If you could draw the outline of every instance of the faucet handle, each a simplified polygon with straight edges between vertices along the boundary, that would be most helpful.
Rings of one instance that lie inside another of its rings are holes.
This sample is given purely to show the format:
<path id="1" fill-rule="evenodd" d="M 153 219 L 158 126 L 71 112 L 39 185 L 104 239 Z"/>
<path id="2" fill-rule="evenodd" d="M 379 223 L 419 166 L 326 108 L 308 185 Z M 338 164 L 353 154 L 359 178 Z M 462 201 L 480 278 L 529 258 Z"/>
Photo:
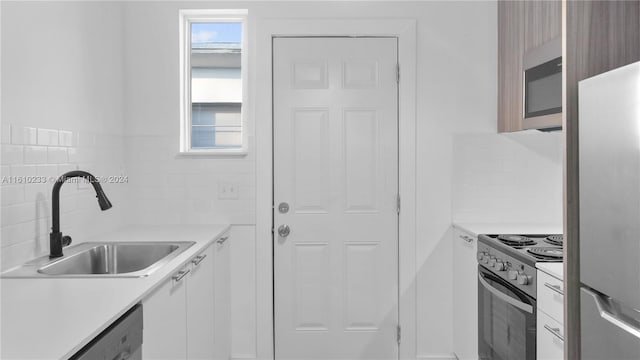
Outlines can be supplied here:
<path id="1" fill-rule="evenodd" d="M 62 237 L 62 246 L 67 246 L 71 244 L 72 240 L 72 238 L 70 236 L 66 235 Z"/>

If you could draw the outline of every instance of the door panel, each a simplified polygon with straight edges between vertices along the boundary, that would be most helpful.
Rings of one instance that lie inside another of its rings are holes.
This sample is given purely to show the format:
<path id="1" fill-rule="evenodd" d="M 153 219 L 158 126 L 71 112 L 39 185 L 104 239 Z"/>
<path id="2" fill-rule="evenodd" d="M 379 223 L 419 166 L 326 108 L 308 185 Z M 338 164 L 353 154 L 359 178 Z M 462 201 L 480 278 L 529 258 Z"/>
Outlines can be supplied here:
<path id="1" fill-rule="evenodd" d="M 638 237 L 640 230 L 640 154 L 640 135 L 638 124 L 640 117 L 640 62 L 579 82 L 579 108 L 580 124 L 579 128 L 580 216 L 580 278 L 581 282 L 633 308 L 640 309 L 640 261 L 640 241 Z"/>
<path id="2" fill-rule="evenodd" d="M 274 271 L 275 350 L 277 359 L 398 359 L 396 329 L 398 322 L 398 217 L 396 203 L 398 191 L 398 163 L 397 38 L 276 38 L 273 43 L 274 52 Z M 288 236 L 278 236 L 278 227 L 286 224 L 291 228 Z M 278 209 L 281 202 L 289 204 L 289 211 L 282 213 Z"/>
<path id="3" fill-rule="evenodd" d="M 639 320 L 628 317 L 625 318 L 624 314 L 613 314 L 615 307 L 611 308 L 603 300 L 599 300 L 600 295 L 586 288 L 581 288 L 581 354 L 583 360 L 597 360 L 608 359 L 623 360 L 640 359 L 640 331 L 638 331 Z M 617 318 L 624 320 L 618 323 L 622 326 L 616 326 L 614 323 Z M 625 325 L 631 325 L 630 331 L 624 331 Z M 609 317 L 613 322 L 607 320 L 607 312 L 614 316 Z M 599 308 L 598 301 L 604 302 Z M 639 317 L 636 311 L 636 317 Z"/>

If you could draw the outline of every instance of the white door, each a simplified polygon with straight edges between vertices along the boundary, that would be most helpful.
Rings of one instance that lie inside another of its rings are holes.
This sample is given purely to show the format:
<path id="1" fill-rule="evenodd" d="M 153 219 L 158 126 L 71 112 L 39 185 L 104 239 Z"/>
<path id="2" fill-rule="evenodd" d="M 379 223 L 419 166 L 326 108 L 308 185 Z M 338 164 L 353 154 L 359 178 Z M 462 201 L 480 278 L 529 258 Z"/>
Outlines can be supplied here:
<path id="1" fill-rule="evenodd" d="M 276 359 L 397 359 L 398 291 L 398 123 L 397 38 L 275 38 L 273 42 L 274 120 L 274 310 Z M 279 227 L 289 226 L 289 236 L 279 235 Z M 289 205 L 288 211 L 280 210 L 281 202 Z"/>

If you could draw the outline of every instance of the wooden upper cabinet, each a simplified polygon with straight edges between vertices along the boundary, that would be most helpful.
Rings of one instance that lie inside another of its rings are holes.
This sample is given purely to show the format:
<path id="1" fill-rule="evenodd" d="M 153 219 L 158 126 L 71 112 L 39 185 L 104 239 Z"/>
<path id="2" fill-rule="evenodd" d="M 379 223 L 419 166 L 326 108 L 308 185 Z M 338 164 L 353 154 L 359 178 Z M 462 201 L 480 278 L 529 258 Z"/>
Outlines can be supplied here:
<path id="1" fill-rule="evenodd" d="M 522 69 L 524 46 L 524 30 L 525 26 L 524 15 L 525 3 L 520 1 L 498 1 L 498 8 L 498 128 L 498 132 L 509 132 L 522 130 L 522 111 L 523 105 L 522 84 L 523 80 Z"/>
<path id="2" fill-rule="evenodd" d="M 498 132 L 510 132 L 523 130 L 523 57 L 527 50 L 537 47 L 561 35 L 561 1 L 546 1 L 533 0 L 529 1 L 498 1 Z"/>
<path id="3" fill-rule="evenodd" d="M 524 51 L 537 47 L 553 39 L 561 36 L 561 1 L 537 1 L 528 1 L 524 2 L 525 10 L 524 47 Z"/>

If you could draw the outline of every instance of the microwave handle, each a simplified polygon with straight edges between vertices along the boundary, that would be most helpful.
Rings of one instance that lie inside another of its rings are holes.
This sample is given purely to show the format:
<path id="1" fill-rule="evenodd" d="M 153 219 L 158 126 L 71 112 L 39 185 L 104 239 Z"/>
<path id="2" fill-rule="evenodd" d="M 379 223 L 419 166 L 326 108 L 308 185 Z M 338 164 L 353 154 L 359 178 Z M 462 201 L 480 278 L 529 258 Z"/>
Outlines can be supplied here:
<path id="1" fill-rule="evenodd" d="M 533 307 L 530 305 L 517 300 L 501 292 L 493 287 L 483 278 L 481 274 L 478 274 L 478 279 L 481 285 L 487 290 L 500 299 L 519 309 L 524 311 L 530 314 L 533 314 Z"/>

